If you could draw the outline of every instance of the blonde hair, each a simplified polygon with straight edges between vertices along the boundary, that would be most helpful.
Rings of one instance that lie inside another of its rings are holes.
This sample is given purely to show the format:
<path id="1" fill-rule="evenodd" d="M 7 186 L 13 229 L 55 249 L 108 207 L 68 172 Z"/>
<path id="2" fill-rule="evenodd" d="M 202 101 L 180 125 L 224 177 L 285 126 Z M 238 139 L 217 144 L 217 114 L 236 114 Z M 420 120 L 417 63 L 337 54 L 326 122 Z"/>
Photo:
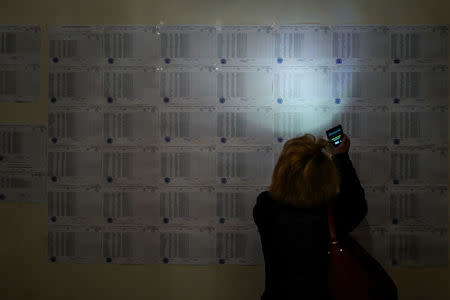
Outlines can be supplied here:
<path id="1" fill-rule="evenodd" d="M 321 206 L 337 194 L 340 179 L 336 168 L 328 151 L 330 146 L 328 142 L 321 138 L 316 139 L 312 134 L 307 134 L 289 140 L 285 143 L 273 172 L 271 185 L 269 191 L 271 195 L 275 200 L 289 204 L 296 207 L 314 207 Z"/>

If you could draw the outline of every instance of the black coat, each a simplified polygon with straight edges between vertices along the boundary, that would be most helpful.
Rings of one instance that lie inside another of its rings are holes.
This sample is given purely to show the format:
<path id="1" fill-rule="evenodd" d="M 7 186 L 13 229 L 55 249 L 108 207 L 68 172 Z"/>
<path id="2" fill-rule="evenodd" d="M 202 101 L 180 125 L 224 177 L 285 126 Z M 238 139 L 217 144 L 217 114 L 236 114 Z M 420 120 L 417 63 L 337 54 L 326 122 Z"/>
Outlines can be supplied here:
<path id="1" fill-rule="evenodd" d="M 291 299 L 330 299 L 327 286 L 328 278 L 328 244 L 330 239 L 326 207 L 305 209 L 296 208 L 273 200 L 267 190 L 258 195 L 256 204 L 253 209 L 253 217 L 260 235 L 265 264 L 265 290 L 261 298 L 265 300 L 272 299 L 286 300 Z M 364 192 L 348 155 L 346 153 L 332 156 L 341 178 L 340 191 L 331 202 L 333 210 L 338 240 L 345 238 L 361 221 L 367 214 L 367 205 Z"/>

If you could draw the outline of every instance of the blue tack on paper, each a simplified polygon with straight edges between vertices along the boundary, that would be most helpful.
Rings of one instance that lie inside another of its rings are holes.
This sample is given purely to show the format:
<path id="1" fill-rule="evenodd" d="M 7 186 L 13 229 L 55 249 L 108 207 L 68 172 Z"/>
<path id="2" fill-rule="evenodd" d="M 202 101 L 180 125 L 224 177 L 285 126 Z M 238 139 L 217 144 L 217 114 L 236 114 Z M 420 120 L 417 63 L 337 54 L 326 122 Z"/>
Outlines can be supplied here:
<path id="1" fill-rule="evenodd" d="M 164 181 L 166 182 L 164 183 L 169 183 L 170 182 L 170 178 L 169 177 L 165 177 Z"/>
<path id="2" fill-rule="evenodd" d="M 167 103 L 171 100 L 167 97 L 164 97 L 163 100 L 166 104 Z"/>
<path id="3" fill-rule="evenodd" d="M 227 60 L 226 62 L 226 59 L 222 59 L 220 60 L 221 64 L 226 64 Z"/>
<path id="4" fill-rule="evenodd" d="M 164 218 L 163 221 L 165 223 L 169 223 L 169 218 Z"/>
<path id="5" fill-rule="evenodd" d="M 60 60 L 56 57 L 55 57 L 51 60 L 55 63 L 58 63 L 59 61 Z"/>
<path id="6" fill-rule="evenodd" d="M 219 259 L 219 264 L 225 264 L 225 259 Z"/>
<path id="7" fill-rule="evenodd" d="M 278 137 L 277 140 L 279 143 L 283 142 L 283 138 L 282 137 Z"/>
<path id="8" fill-rule="evenodd" d="M 51 100 L 52 103 L 55 103 L 56 102 L 56 98 L 54 97 L 52 97 Z"/>
<path id="9" fill-rule="evenodd" d="M 4 160 L 3 159 L 3 156 L 0 155 L 0 161 Z"/>
<path id="10" fill-rule="evenodd" d="M 107 217 L 107 222 L 110 223 L 114 222 L 113 221 L 113 220 L 110 216 L 108 219 Z"/>
<path id="11" fill-rule="evenodd" d="M 336 98 L 335 101 L 336 104 L 338 104 L 342 101 L 341 100 L 340 98 Z"/>
<path id="12" fill-rule="evenodd" d="M 108 138 L 107 141 L 108 144 L 110 144 L 114 141 L 113 140 L 112 138 Z"/>
<path id="13" fill-rule="evenodd" d="M 106 262 L 110 263 L 111 261 L 112 263 L 112 258 L 108 257 L 106 258 Z"/>
<path id="14" fill-rule="evenodd" d="M 395 179 L 393 180 L 393 184 L 399 184 L 399 180 Z"/>
<path id="15" fill-rule="evenodd" d="M 227 183 L 227 179 L 225 178 L 221 178 L 221 183 L 226 184 Z"/>
<path id="16" fill-rule="evenodd" d="M 54 216 L 52 216 L 51 219 L 52 222 L 56 222 L 56 219 L 58 219 Z"/>
<path id="17" fill-rule="evenodd" d="M 400 140 L 398 139 L 394 139 L 394 144 L 400 144 Z"/>
<path id="18" fill-rule="evenodd" d="M 394 59 L 394 64 L 399 64 L 400 62 L 400 60 L 398 59 Z"/>
<path id="19" fill-rule="evenodd" d="M 282 104 L 283 103 L 283 99 L 282 98 L 278 98 L 277 101 L 277 103 Z"/>
<path id="20" fill-rule="evenodd" d="M 113 58 L 109 58 L 108 61 L 109 64 L 113 64 L 114 63 L 114 59 Z"/>
<path id="21" fill-rule="evenodd" d="M 5 200 L 6 198 L 7 197 L 3 194 L 0 194 L 0 200 Z"/>
<path id="22" fill-rule="evenodd" d="M 220 217 L 219 222 L 223 224 L 224 222 L 225 224 L 225 218 L 221 218 Z"/>
<path id="23" fill-rule="evenodd" d="M 222 137 L 221 140 L 222 143 L 226 143 L 227 141 L 228 140 L 224 137 Z"/>
<path id="24" fill-rule="evenodd" d="M 167 264 L 169 261 L 169 259 L 165 257 L 164 259 L 163 257 L 163 263 Z"/>
<path id="25" fill-rule="evenodd" d="M 57 181 L 57 177 L 56 176 L 52 176 L 51 179 L 54 183 L 55 182 Z"/>
<path id="26" fill-rule="evenodd" d="M 54 256 L 53 255 L 50 259 L 50 261 L 55 262 L 56 261 L 56 257 Z"/>
<path id="27" fill-rule="evenodd" d="M 225 102 L 225 98 L 221 97 L 219 100 L 220 103 L 224 103 Z"/>
<path id="28" fill-rule="evenodd" d="M 283 61 L 283 59 L 282 58 L 278 58 L 277 61 L 277 63 L 281 64 Z"/>
<path id="29" fill-rule="evenodd" d="M 107 181 L 111 183 L 113 180 L 114 179 L 110 176 L 108 176 L 107 179 Z"/>
<path id="30" fill-rule="evenodd" d="M 395 217 L 392 221 L 393 224 L 398 224 L 398 221 Z"/>
<path id="31" fill-rule="evenodd" d="M 113 98 L 112 97 L 108 97 L 107 99 L 108 103 L 112 103 L 113 102 Z"/>
<path id="32" fill-rule="evenodd" d="M 166 136 L 165 139 L 166 142 L 170 142 L 171 140 L 172 139 L 168 136 Z"/>
<path id="33" fill-rule="evenodd" d="M 336 64 L 341 64 L 342 63 L 342 59 L 341 58 L 337 58 L 339 59 L 336 59 Z"/>
<path id="34" fill-rule="evenodd" d="M 171 61 L 170 58 L 165 58 L 164 61 L 166 64 L 170 64 Z"/>
<path id="35" fill-rule="evenodd" d="M 398 104 L 400 101 L 400 99 L 396 98 L 392 101 L 396 104 Z"/>
<path id="36" fill-rule="evenodd" d="M 51 139 L 52 143 L 55 143 L 53 144 L 57 143 L 57 139 L 58 138 L 54 137 Z"/>

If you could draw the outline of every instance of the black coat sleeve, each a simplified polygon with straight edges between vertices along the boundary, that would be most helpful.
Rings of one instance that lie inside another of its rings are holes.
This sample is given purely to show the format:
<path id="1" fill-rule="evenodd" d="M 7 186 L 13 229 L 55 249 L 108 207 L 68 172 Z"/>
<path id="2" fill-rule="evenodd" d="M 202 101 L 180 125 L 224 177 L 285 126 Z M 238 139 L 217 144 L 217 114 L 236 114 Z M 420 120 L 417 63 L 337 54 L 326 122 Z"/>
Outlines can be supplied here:
<path id="1" fill-rule="evenodd" d="M 348 153 L 333 155 L 333 160 L 338 170 L 341 179 L 340 190 L 332 206 L 333 210 L 337 238 L 343 237 L 356 228 L 367 214 L 368 209 L 364 191 L 357 176 L 356 172 L 349 157 Z"/>

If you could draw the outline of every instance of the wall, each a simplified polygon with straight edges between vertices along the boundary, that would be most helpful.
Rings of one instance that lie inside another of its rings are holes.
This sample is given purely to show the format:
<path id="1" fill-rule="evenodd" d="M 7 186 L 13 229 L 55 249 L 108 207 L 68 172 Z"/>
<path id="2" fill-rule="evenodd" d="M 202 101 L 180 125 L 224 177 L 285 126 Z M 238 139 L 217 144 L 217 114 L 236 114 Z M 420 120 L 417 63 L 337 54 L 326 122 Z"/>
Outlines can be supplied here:
<path id="1" fill-rule="evenodd" d="M 0 207 L 0 233 L 2 240 L 0 247 L 0 298 L 5 300 L 16 299 L 192 299 L 258 299 L 264 288 L 264 266 L 256 267 L 228 265 L 203 266 L 165 265 L 118 266 L 114 265 L 78 265 L 48 264 L 46 258 L 46 218 L 47 202 L 36 204 L 2 203 Z M 396 0 L 350 0 L 340 3 L 331 0 L 321 1 L 297 1 L 289 0 L 267 1 L 167 0 L 148 1 L 140 0 L 116 1 L 94 0 L 62 1 L 48 0 L 0 0 L 0 23 L 5 24 L 157 24 L 161 22 L 165 24 L 282 24 L 309 23 L 340 24 L 448 24 L 450 20 L 450 2 L 445 0 Z M 400 299 L 448 299 L 448 268 L 416 269 L 396 267 L 388 270 L 398 286 Z M 0 122 L 23 122 L 41 124 L 47 123 L 46 81 L 47 67 L 46 62 L 47 44 L 42 40 L 41 71 L 42 88 L 39 102 L 30 104 L 0 104 Z M 42 31 L 46 35 L 46 25 Z"/>

